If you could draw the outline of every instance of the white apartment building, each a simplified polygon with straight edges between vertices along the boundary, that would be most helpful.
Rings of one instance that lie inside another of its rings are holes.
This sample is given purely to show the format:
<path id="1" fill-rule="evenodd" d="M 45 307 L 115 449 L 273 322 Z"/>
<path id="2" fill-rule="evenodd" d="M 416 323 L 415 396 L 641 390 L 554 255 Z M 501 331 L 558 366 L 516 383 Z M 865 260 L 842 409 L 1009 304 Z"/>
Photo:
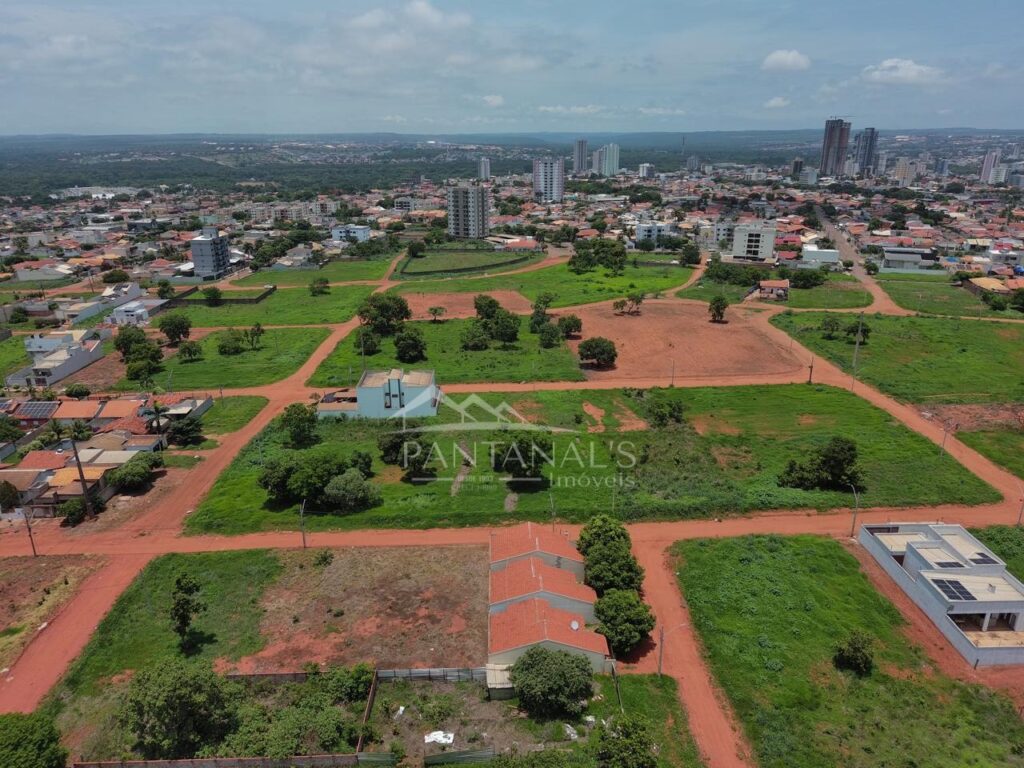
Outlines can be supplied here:
<path id="1" fill-rule="evenodd" d="M 353 239 L 359 242 L 364 242 L 370 239 L 371 233 L 371 228 L 367 225 L 346 224 L 339 226 L 333 227 L 331 231 L 333 240 L 342 241 Z"/>
<path id="2" fill-rule="evenodd" d="M 733 234 L 733 241 L 731 254 L 734 259 L 762 262 L 771 260 L 774 253 L 774 243 L 776 231 L 774 222 L 736 223 Z"/>
<path id="3" fill-rule="evenodd" d="M 564 195 L 564 162 L 562 158 L 545 158 L 533 160 L 533 184 L 534 198 L 541 202 L 562 202 Z"/>
<path id="4" fill-rule="evenodd" d="M 478 179 L 482 181 L 486 181 L 491 179 L 491 167 L 489 158 L 483 157 L 479 159 L 478 166 Z"/>
<path id="5" fill-rule="evenodd" d="M 191 254 L 195 275 L 205 280 L 214 280 L 224 276 L 228 272 L 229 264 L 228 238 L 219 234 L 217 227 L 204 227 L 199 235 L 191 240 Z"/>

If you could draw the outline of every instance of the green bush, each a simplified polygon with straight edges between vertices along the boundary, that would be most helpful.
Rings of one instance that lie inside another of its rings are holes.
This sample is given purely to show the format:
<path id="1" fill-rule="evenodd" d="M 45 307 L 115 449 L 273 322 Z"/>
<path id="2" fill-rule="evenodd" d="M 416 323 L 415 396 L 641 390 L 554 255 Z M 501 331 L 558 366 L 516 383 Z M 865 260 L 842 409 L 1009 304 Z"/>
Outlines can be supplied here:
<path id="1" fill-rule="evenodd" d="M 541 718 L 579 715 L 592 692 L 592 672 L 589 661 L 584 656 L 563 651 L 553 651 L 536 645 L 525 652 L 513 665 L 511 671 L 511 681 L 521 707 L 532 716 Z"/>
<path id="2" fill-rule="evenodd" d="M 65 768 L 68 752 L 61 747 L 59 732 L 51 719 L 40 713 L 33 714 L 0 714 L 0 765 L 4 768 Z"/>
<path id="3" fill-rule="evenodd" d="M 613 652 L 620 657 L 629 653 L 642 641 L 647 638 L 655 626 L 655 619 L 650 609 L 641 599 L 637 591 L 612 589 L 605 592 L 595 604 L 595 614 L 600 624 L 599 632 L 606 637 Z"/>
<path id="4" fill-rule="evenodd" d="M 595 544 L 589 548 L 585 565 L 585 583 L 601 595 L 611 590 L 639 590 L 642 586 L 644 571 L 632 554 L 628 545 L 617 542 L 602 544 Z"/>

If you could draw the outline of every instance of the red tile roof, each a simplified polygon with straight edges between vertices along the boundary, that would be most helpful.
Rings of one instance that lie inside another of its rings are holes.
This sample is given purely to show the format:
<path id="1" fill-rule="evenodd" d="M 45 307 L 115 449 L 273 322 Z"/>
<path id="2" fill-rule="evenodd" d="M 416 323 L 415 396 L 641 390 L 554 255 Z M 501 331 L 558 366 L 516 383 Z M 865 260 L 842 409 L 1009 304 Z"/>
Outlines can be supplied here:
<path id="1" fill-rule="evenodd" d="M 505 611 L 490 615 L 489 620 L 489 654 L 530 646 L 548 641 L 585 651 L 607 655 L 608 649 L 605 637 L 585 628 L 585 622 L 582 616 L 555 608 L 543 599 L 532 599 L 510 605 Z"/>
<path id="2" fill-rule="evenodd" d="M 25 470 L 53 470 L 62 468 L 67 464 L 68 455 L 54 451 L 42 450 L 35 450 L 27 453 L 19 463 L 16 469 Z"/>
<path id="3" fill-rule="evenodd" d="M 517 526 L 499 529 L 491 533 L 490 542 L 491 563 L 541 552 L 558 556 L 576 562 L 583 562 L 583 557 L 565 535 L 553 531 L 548 527 L 528 522 Z"/>
<path id="4" fill-rule="evenodd" d="M 597 598 L 596 593 L 591 588 L 579 583 L 571 572 L 547 564 L 540 559 L 532 557 L 512 562 L 503 570 L 490 573 L 490 600 L 491 604 L 529 595 L 537 595 L 544 593 L 554 594 L 593 604 Z"/>
<path id="5" fill-rule="evenodd" d="M 99 432 L 106 433 L 116 431 L 125 431 L 131 434 L 137 434 L 139 435 L 148 433 L 148 424 L 147 420 L 141 417 L 133 416 L 118 419 L 100 428 Z"/>
<path id="6" fill-rule="evenodd" d="M 112 418 L 117 419 L 135 416 L 138 412 L 139 408 L 144 404 L 144 400 L 134 399 L 115 399 L 107 401 L 103 404 L 103 409 L 100 413 L 101 418 Z"/>
<path id="7" fill-rule="evenodd" d="M 100 408 L 100 403 L 96 401 L 82 400 L 84 401 L 70 400 L 63 400 L 53 416 L 56 419 L 90 420 L 96 416 Z"/>

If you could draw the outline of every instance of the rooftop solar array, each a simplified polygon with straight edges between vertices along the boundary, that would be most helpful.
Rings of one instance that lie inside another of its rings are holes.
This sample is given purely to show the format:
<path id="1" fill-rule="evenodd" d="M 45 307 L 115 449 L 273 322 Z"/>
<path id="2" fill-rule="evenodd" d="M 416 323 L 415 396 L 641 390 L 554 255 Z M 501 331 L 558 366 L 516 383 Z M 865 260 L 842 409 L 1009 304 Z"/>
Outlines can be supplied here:
<path id="1" fill-rule="evenodd" d="M 981 565 L 997 564 L 999 562 L 986 553 L 982 552 L 977 552 L 974 556 L 970 558 L 971 562 Z"/>
<path id="2" fill-rule="evenodd" d="M 961 568 L 965 567 L 963 564 L 957 561 L 941 561 L 934 564 L 939 568 Z"/>
<path id="3" fill-rule="evenodd" d="M 22 404 L 17 411 L 18 418 L 36 419 L 49 417 L 59 407 L 59 403 L 50 401 L 29 401 Z"/>
<path id="4" fill-rule="evenodd" d="M 933 582 L 943 593 L 948 599 L 953 600 L 973 601 L 977 598 L 958 580 L 934 579 Z"/>

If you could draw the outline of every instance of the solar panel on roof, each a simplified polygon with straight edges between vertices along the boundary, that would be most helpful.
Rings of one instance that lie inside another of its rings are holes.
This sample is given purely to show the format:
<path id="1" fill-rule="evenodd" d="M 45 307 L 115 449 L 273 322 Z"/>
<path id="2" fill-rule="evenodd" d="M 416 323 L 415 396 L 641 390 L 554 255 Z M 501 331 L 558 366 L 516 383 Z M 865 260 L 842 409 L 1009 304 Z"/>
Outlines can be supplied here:
<path id="1" fill-rule="evenodd" d="M 976 600 L 975 596 L 958 580 L 934 579 L 933 582 L 948 599 L 955 600 L 972 601 Z"/>
<path id="2" fill-rule="evenodd" d="M 997 564 L 998 561 L 987 554 L 982 552 L 977 552 L 974 556 L 970 558 L 971 562 L 978 564 Z"/>
<path id="3" fill-rule="evenodd" d="M 943 561 L 939 562 L 936 562 L 936 566 L 940 568 L 963 568 L 964 566 L 960 562 L 954 561 Z"/>
<path id="4" fill-rule="evenodd" d="M 50 416 L 57 408 L 58 404 L 54 402 L 44 401 L 29 401 L 20 406 L 17 413 L 20 417 L 27 418 L 42 418 Z"/>

